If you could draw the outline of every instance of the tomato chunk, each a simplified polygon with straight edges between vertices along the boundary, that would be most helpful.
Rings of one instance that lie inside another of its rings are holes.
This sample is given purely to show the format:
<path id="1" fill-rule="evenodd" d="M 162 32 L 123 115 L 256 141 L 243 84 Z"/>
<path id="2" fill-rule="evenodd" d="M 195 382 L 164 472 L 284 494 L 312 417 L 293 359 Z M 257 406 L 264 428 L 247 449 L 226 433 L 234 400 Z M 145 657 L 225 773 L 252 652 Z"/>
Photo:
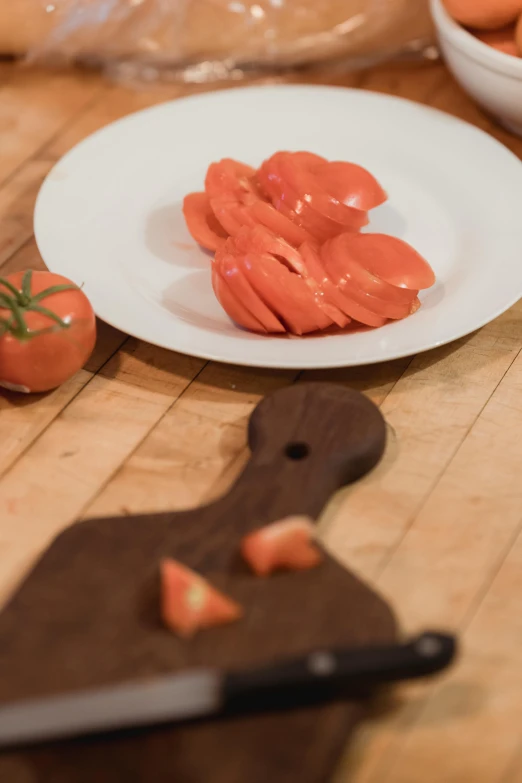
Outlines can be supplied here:
<path id="1" fill-rule="evenodd" d="M 266 526 L 244 537 L 241 544 L 242 557 L 257 576 L 266 576 L 279 569 L 292 570 L 307 570 L 317 566 L 323 561 L 323 556 L 314 541 L 315 526 L 309 517 L 293 516 Z"/>
<path id="2" fill-rule="evenodd" d="M 183 212 L 188 229 L 193 238 L 202 246 L 209 250 L 215 250 L 222 245 L 228 234 L 216 218 L 212 210 L 208 196 L 204 193 L 191 193 L 186 196 L 183 203 Z"/>
<path id="3" fill-rule="evenodd" d="M 198 630 L 235 622 L 243 616 L 243 610 L 239 604 L 213 587 L 210 583 L 198 574 L 173 559 L 164 559 L 160 565 L 161 587 L 161 613 L 164 624 L 167 628 L 183 638 L 188 638 L 194 635 Z"/>

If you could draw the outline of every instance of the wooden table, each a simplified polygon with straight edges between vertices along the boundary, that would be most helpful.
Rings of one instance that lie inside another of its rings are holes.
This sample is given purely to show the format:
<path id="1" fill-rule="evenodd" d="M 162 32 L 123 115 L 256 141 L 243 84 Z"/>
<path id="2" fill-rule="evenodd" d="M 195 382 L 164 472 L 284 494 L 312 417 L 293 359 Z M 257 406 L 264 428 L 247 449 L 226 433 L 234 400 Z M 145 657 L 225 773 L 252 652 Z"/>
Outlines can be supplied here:
<path id="1" fill-rule="evenodd" d="M 380 405 L 390 427 L 389 447 L 383 465 L 370 477 L 334 500 L 320 524 L 324 541 L 344 562 L 373 583 L 392 601 L 406 631 L 437 625 L 458 630 L 463 640 L 463 656 L 451 674 L 437 682 L 401 689 L 393 705 L 380 705 L 348 749 L 335 783 L 522 783 L 522 484 L 519 478 L 522 453 L 522 309 L 519 305 L 471 337 L 418 357 L 365 368 L 315 373 L 261 371 L 209 363 L 140 343 L 101 323 L 96 351 L 85 368 L 53 394 L 25 398 L 5 393 L 0 398 L 0 599 L 4 601 L 45 546 L 63 528 L 80 517 L 181 508 L 201 503 L 221 492 L 237 474 L 246 457 L 245 422 L 254 405 L 266 393 L 299 380 L 326 379 L 361 389 Z M 55 161 L 83 137 L 114 119 L 159 101 L 190 92 L 179 86 L 156 92 L 128 92 L 91 73 L 34 73 L 5 63 L 0 68 L 0 274 L 42 265 L 32 234 L 32 213 L 38 186 Z M 415 67 L 396 65 L 351 75 L 319 75 L 309 81 L 347 85 L 401 95 L 451 112 L 487 130 L 522 156 L 522 143 L 495 128 L 462 94 L 441 64 Z"/>

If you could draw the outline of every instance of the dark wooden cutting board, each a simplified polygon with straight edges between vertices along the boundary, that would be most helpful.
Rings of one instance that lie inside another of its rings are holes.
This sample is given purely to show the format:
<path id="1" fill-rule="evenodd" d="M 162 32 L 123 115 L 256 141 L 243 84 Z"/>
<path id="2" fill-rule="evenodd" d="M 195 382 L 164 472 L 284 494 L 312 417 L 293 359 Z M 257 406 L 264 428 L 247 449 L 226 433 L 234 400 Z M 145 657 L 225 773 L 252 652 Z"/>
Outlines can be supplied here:
<path id="1" fill-rule="evenodd" d="M 344 388 L 325 384 L 297 384 L 261 401 L 250 421 L 251 460 L 229 494 L 209 506 L 179 513 L 92 520 L 70 527 L 54 541 L 0 617 L 0 702 L 127 680 L 202 665 L 243 667 L 310 651 L 321 646 L 352 646 L 393 641 L 398 633 L 393 614 L 382 599 L 328 555 L 323 566 L 304 573 L 281 574 L 262 580 L 250 574 L 238 556 L 238 545 L 244 533 L 289 514 L 304 513 L 316 519 L 333 492 L 369 472 L 381 458 L 385 443 L 385 424 L 377 408 L 362 395 Z M 13 750 L 0 754 L 0 783 L 226 783 L 327 783 L 349 734 L 363 713 L 366 704 L 362 701 L 283 713 L 165 727 Z M 181 641 L 164 629 L 160 621 L 158 562 L 169 555 L 200 571 L 245 606 L 246 618 L 235 625 L 203 632 L 190 641 Z"/>

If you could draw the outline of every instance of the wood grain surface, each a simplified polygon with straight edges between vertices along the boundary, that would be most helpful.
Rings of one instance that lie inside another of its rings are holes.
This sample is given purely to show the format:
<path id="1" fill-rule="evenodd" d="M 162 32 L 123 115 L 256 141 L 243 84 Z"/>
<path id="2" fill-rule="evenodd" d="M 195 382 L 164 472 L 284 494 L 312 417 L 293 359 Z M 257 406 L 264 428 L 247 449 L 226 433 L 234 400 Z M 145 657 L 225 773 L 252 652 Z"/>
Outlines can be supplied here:
<path id="1" fill-rule="evenodd" d="M 520 304 L 493 323 L 454 344 L 414 358 L 371 367 L 315 373 L 261 371 L 206 363 L 136 342 L 102 326 L 97 350 L 87 367 L 61 389 L 47 396 L 25 399 L 4 393 L 0 398 L 0 597 L 5 601 L 52 538 L 77 517 L 183 509 L 213 498 L 231 484 L 246 460 L 246 420 L 258 400 L 268 392 L 305 379 L 334 381 L 363 391 L 381 406 L 391 429 L 385 459 L 372 475 L 337 497 L 319 523 L 323 543 L 349 567 L 378 587 L 397 609 L 402 625 L 411 632 L 427 625 L 442 625 L 457 630 L 464 640 L 462 662 L 441 682 L 403 687 L 392 704 L 377 704 L 372 720 L 362 726 L 333 779 L 337 783 L 518 783 L 522 780 L 522 624 L 520 608 L 522 552 L 522 486 L 519 479 L 522 446 L 522 308 Z M 63 153 L 96 128 L 139 108 L 189 92 L 184 88 L 132 93 L 88 73 L 46 74 L 0 62 L 0 263 L 2 272 L 42 265 L 32 238 L 32 207 L 42 177 Z M 391 65 L 356 74 L 326 73 L 301 80 L 357 87 L 400 95 L 444 110 L 479 126 L 522 157 L 522 142 L 497 128 L 466 98 L 440 63 L 420 66 Z M 21 771 L 13 760 L 10 781 Z"/>
<path id="2" fill-rule="evenodd" d="M 206 506 L 183 512 L 94 519 L 68 528 L 57 537 L 0 616 L 0 703 L 138 679 L 204 665 L 232 670 L 303 655 L 314 649 L 393 643 L 397 637 L 396 622 L 388 604 L 328 554 L 319 568 L 298 574 L 285 572 L 266 580 L 255 578 L 239 556 L 242 537 L 256 528 L 292 514 L 306 514 L 316 519 L 333 492 L 367 474 L 383 456 L 386 437 L 385 423 L 377 407 L 363 395 L 339 385 L 312 383 L 288 386 L 263 399 L 250 417 L 248 441 L 253 455 L 228 493 Z M 154 767 L 154 782 L 249 783 L 281 782 L 320 783 L 330 777 L 348 736 L 368 705 L 361 701 L 266 716 L 131 732 L 131 736 L 94 738 L 26 749 L 17 748 L 0 753 L 0 781 L 14 760 L 34 782 L 101 783 L 128 780 L 126 770 L 132 765 L 134 783 L 149 783 Z M 164 629 L 160 616 L 159 561 L 172 556 L 202 574 L 245 607 L 243 622 L 197 635 L 192 641 L 180 640 Z M 309 763 L 302 765 L 303 744 L 308 750 Z"/>

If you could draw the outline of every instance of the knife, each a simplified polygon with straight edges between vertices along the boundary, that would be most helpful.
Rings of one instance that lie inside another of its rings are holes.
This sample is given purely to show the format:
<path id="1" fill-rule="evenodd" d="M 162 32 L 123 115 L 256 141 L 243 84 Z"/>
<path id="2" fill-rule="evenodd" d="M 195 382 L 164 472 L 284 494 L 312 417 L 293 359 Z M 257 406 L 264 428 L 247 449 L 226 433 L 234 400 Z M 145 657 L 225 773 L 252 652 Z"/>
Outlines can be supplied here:
<path id="1" fill-rule="evenodd" d="M 356 648 L 348 650 L 317 650 L 303 657 L 256 669 L 228 673 L 215 669 L 199 669 L 138 682 L 68 693 L 63 696 L 22 701 L 0 705 L 0 747 L 53 740 L 91 734 L 219 715 L 225 713 L 243 713 L 285 709 L 360 696 L 379 685 L 422 677 L 439 672 L 452 662 L 456 653 L 456 639 L 452 636 L 428 631 L 405 644 Z"/>

